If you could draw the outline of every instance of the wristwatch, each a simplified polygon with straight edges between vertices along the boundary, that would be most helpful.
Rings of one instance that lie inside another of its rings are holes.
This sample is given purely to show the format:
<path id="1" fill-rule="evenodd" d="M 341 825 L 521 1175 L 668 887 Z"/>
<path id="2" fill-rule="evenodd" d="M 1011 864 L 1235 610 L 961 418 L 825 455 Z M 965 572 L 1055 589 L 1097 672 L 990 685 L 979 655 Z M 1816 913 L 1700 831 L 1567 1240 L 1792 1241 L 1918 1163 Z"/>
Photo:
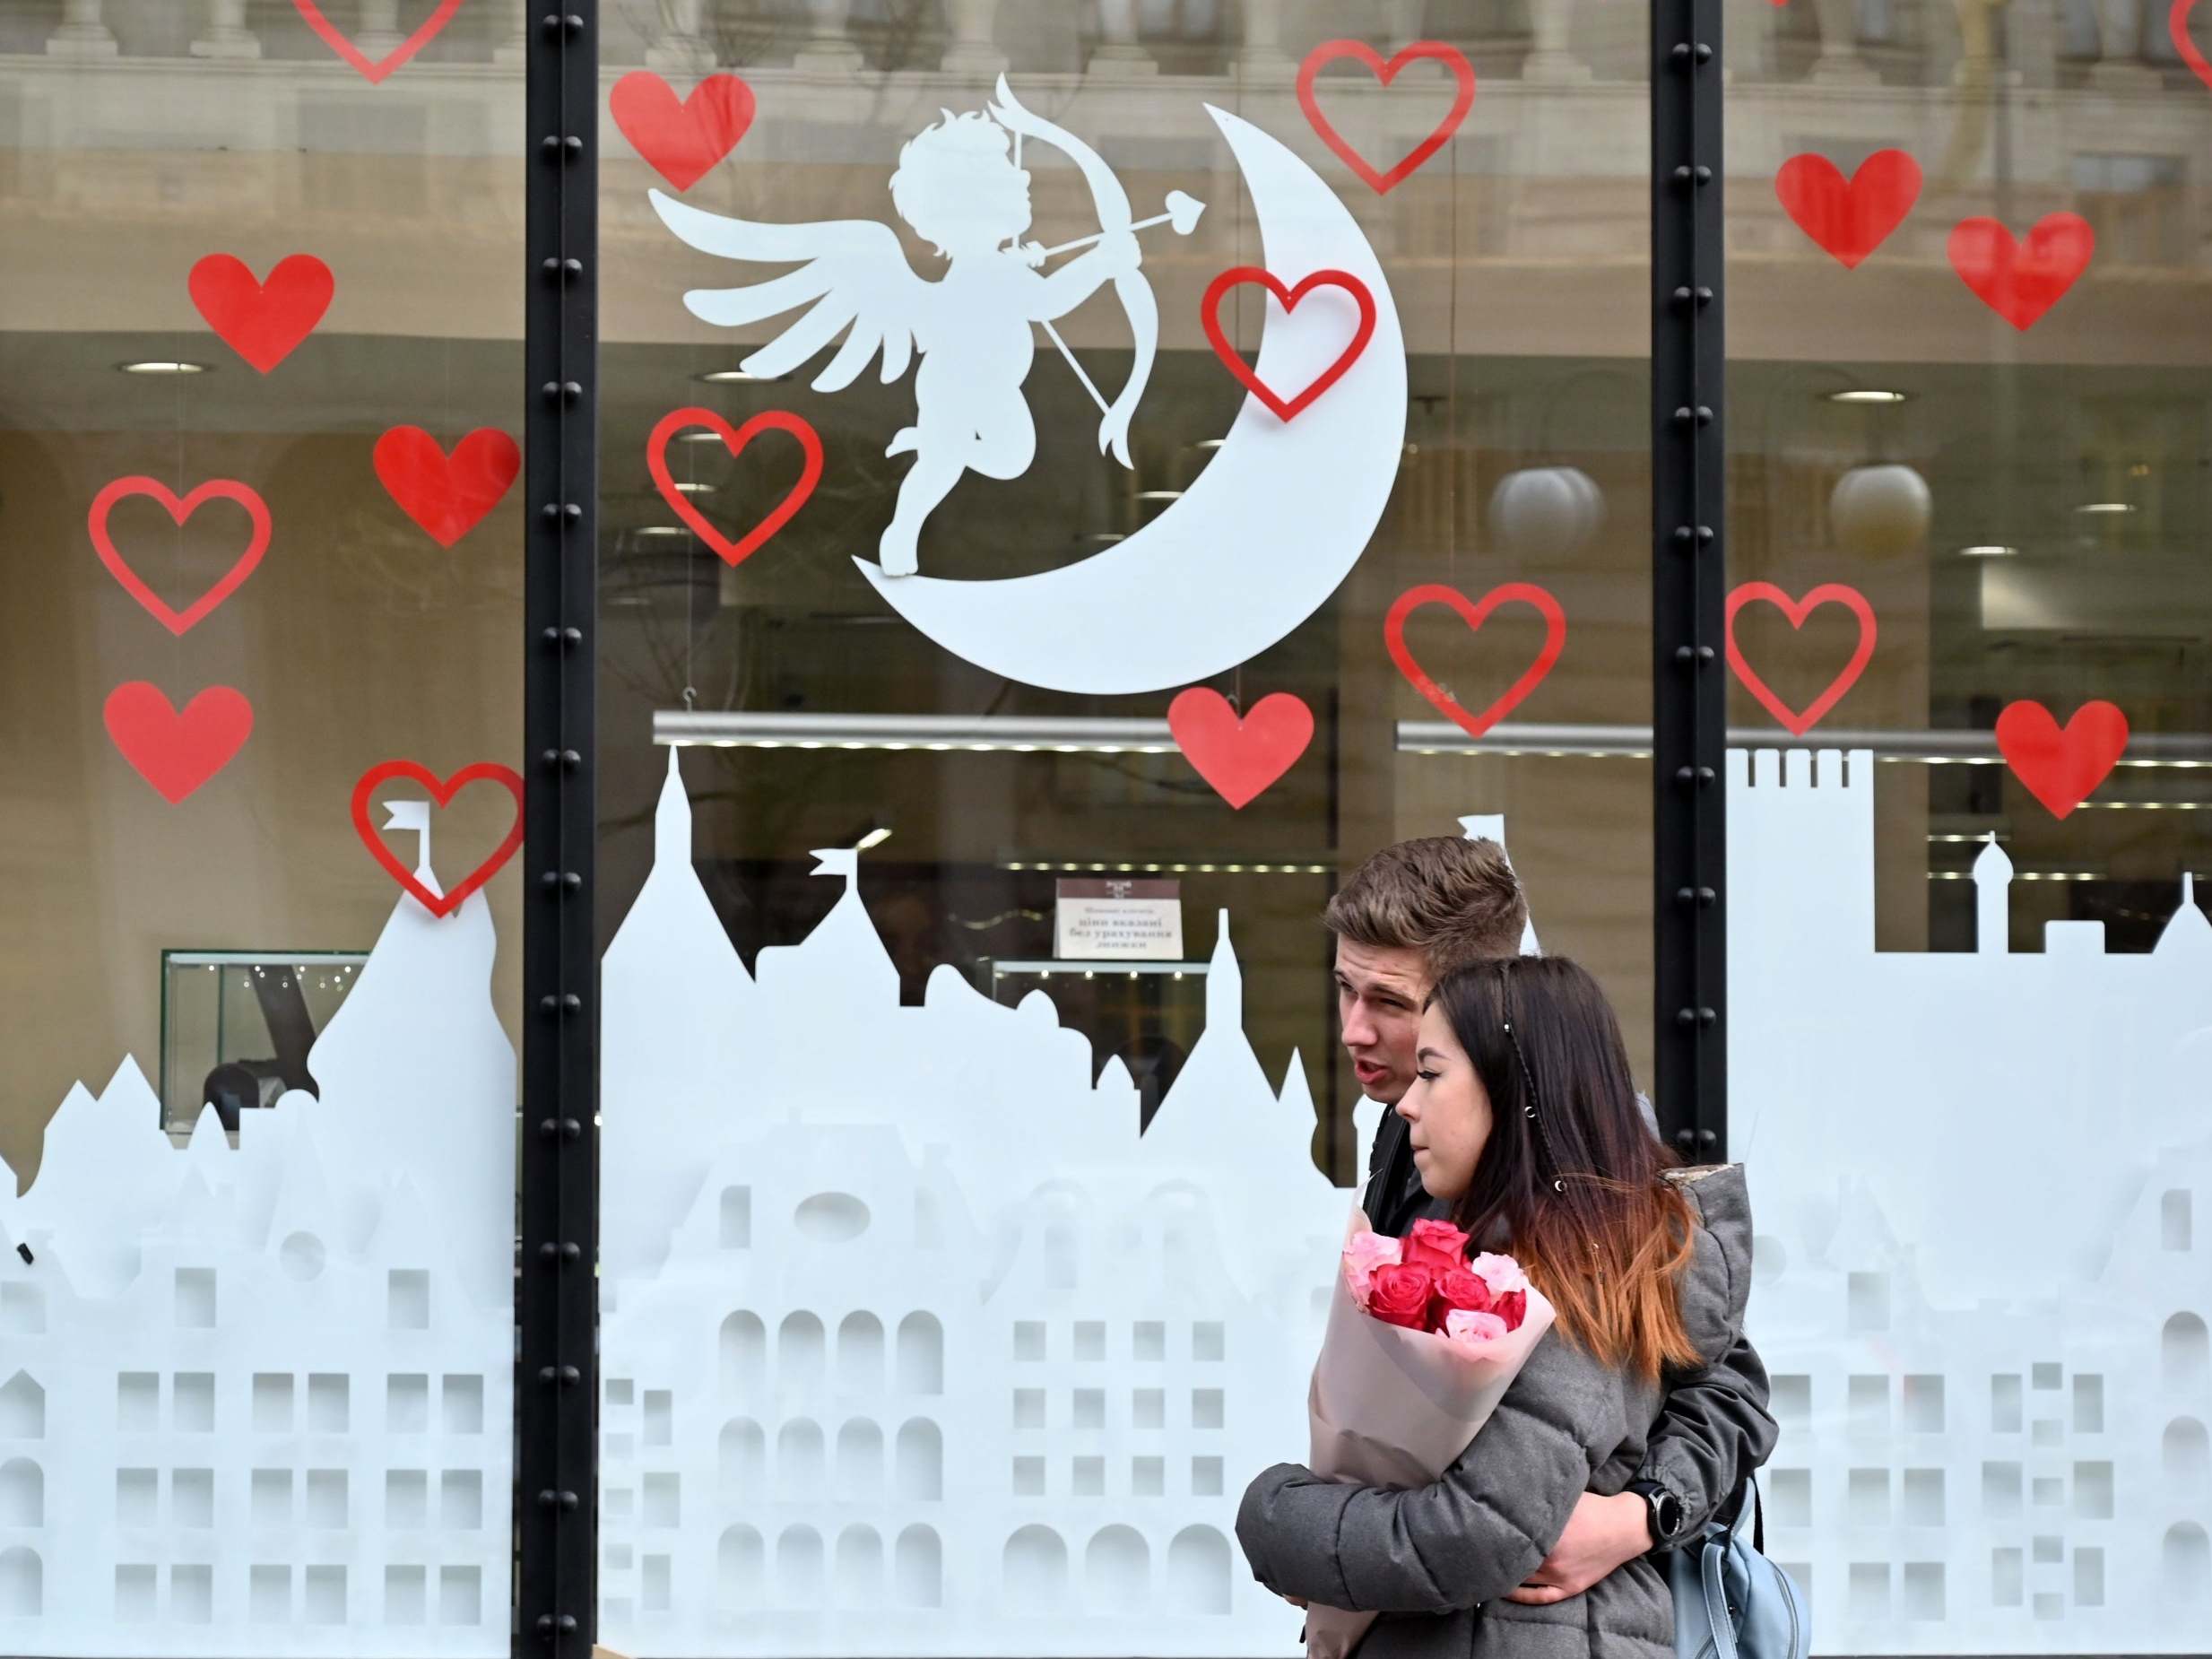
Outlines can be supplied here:
<path id="1" fill-rule="evenodd" d="M 1637 1480 L 1629 1483 L 1624 1490 L 1643 1498 L 1647 1507 L 1647 1520 L 1654 1548 L 1662 1548 L 1670 1544 L 1681 1529 L 1684 1515 L 1681 1500 L 1675 1493 L 1657 1482 Z"/>

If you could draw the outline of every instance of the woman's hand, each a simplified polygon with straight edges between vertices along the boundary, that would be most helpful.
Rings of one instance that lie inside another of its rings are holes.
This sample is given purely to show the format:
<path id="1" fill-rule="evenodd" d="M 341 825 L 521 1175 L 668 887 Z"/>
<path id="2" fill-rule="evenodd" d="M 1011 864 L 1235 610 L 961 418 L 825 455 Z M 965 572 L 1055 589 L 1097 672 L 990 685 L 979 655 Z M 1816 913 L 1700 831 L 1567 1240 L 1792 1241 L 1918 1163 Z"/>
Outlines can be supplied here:
<path id="1" fill-rule="evenodd" d="M 1647 1505 L 1633 1492 L 1607 1497 L 1585 1493 L 1580 1499 L 1559 1541 L 1531 1577 L 1505 1598 L 1524 1605 L 1550 1605 L 1583 1593 L 1622 1565 L 1652 1548 Z"/>

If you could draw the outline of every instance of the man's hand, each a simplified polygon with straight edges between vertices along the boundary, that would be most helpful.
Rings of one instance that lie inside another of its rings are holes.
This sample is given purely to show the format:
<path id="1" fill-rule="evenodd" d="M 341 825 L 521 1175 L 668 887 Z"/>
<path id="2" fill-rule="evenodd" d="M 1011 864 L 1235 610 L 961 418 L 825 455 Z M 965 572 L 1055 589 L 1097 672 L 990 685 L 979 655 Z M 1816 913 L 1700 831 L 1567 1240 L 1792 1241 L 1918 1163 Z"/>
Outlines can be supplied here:
<path id="1" fill-rule="evenodd" d="M 1579 1500 L 1557 1546 L 1525 1583 L 1507 1594 L 1508 1601 L 1529 1605 L 1548 1605 L 1583 1593 L 1622 1565 L 1652 1548 L 1648 1505 L 1635 1492 L 1606 1497 L 1585 1493 Z"/>

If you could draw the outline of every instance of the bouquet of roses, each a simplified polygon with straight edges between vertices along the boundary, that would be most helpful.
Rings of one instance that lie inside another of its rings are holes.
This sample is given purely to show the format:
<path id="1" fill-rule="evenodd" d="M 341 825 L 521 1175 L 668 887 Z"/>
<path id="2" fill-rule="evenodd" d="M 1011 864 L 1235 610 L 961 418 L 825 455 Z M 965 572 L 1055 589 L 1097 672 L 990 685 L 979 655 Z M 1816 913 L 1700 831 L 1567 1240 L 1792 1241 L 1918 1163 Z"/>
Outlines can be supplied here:
<path id="1" fill-rule="evenodd" d="M 1440 1220 L 1418 1220 L 1403 1240 L 1375 1234 L 1355 1210 L 1309 1394 L 1310 1465 L 1318 1474 L 1368 1486 L 1407 1488 L 1432 1483 L 1464 1453 L 1553 1321 L 1554 1310 L 1510 1256 L 1485 1253 L 1468 1257 L 1468 1235 Z M 1307 1659 L 1344 1659 L 1375 1615 L 1316 1606 L 1307 1609 Z"/>

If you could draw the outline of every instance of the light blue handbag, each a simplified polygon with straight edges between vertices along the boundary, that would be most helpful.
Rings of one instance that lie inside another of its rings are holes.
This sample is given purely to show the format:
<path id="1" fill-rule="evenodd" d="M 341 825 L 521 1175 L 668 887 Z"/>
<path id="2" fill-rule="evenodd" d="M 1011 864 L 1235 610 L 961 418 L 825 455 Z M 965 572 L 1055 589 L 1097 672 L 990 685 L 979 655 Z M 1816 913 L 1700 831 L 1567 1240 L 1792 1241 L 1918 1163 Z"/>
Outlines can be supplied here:
<path id="1" fill-rule="evenodd" d="M 1715 1517 L 1670 1553 L 1671 1585 L 1675 1600 L 1677 1659 L 1808 1659 L 1810 1645 L 1809 1624 L 1802 1597 L 1790 1578 L 1764 1555 L 1763 1518 L 1756 1481 L 1747 1479 L 1731 1522 Z"/>

